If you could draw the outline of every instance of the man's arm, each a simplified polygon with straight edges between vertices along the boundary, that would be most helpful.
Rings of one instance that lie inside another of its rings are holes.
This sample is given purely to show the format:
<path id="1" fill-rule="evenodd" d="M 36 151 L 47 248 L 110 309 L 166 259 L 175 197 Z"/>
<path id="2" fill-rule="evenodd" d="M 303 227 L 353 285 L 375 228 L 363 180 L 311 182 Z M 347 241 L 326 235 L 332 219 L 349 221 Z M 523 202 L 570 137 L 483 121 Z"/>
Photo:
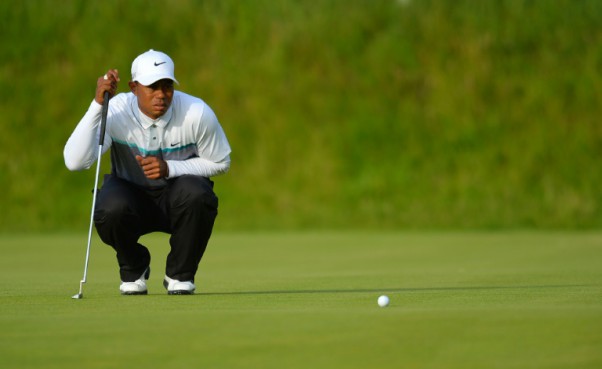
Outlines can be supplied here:
<path id="1" fill-rule="evenodd" d="M 184 175 L 197 175 L 209 178 L 215 176 L 226 173 L 230 167 L 230 158 L 231 148 L 224 132 L 213 110 L 207 105 L 203 103 L 203 108 L 197 135 L 196 142 L 198 157 L 191 158 L 186 160 L 167 160 L 168 171 L 167 178 L 173 178 Z"/>
<path id="2" fill-rule="evenodd" d="M 72 171 L 87 169 L 91 167 L 97 158 L 98 150 L 99 125 L 100 125 L 102 106 L 95 101 L 93 101 L 85 115 L 80 121 L 66 143 L 63 153 L 66 167 Z M 103 146 L 103 151 L 107 150 L 109 146 Z"/>
<path id="3" fill-rule="evenodd" d="M 99 129 L 102 111 L 102 105 L 104 98 L 104 92 L 108 91 L 111 97 L 115 95 L 117 84 L 119 81 L 118 71 L 114 69 L 108 71 L 103 77 L 98 78 L 95 98 L 85 115 L 80 121 L 66 143 L 63 153 L 65 164 L 68 169 L 73 171 L 87 169 L 91 167 L 98 156 L 98 151 Z M 103 153 L 109 149 L 111 142 L 109 135 L 105 135 L 105 139 L 103 145 Z"/>
<path id="4" fill-rule="evenodd" d="M 168 178 L 172 178 L 188 174 L 200 175 L 207 178 L 226 173 L 230 167 L 230 157 L 228 154 L 225 158 L 218 162 L 214 162 L 203 158 L 193 158 L 182 161 L 172 161 L 174 160 L 167 161 L 168 167 Z"/>

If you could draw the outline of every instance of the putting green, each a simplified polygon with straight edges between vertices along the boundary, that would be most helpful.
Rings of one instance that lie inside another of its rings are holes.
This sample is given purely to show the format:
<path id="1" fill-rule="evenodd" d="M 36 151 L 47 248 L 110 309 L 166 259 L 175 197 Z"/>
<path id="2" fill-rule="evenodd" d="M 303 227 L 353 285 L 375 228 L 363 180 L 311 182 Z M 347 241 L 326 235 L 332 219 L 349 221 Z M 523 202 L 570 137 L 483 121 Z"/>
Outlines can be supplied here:
<path id="1" fill-rule="evenodd" d="M 167 296 L 161 284 L 168 237 L 157 233 L 143 238 L 154 256 L 148 296 L 119 296 L 119 279 L 112 250 L 95 239 L 92 248 L 89 274 L 82 301 L 70 299 L 78 290 L 84 262 L 86 234 L 0 235 L 0 361 L 3 368 L 346 368 L 601 368 L 602 360 L 602 233 L 525 232 L 425 233 L 327 232 L 287 233 L 216 233 L 213 237 L 197 277 L 197 296 Z M 387 308 L 379 308 L 376 299 L 384 293 L 392 300 Z"/>

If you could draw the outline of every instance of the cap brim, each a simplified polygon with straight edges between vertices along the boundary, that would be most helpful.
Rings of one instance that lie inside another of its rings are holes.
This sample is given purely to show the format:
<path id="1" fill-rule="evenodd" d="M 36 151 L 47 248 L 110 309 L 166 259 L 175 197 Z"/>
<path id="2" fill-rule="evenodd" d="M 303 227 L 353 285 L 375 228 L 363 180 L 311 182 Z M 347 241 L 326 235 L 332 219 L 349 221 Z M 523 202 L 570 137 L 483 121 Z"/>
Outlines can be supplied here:
<path id="1" fill-rule="evenodd" d="M 136 81 L 145 86 L 148 86 L 162 79 L 168 79 L 172 80 L 177 84 L 179 85 L 179 82 L 174 78 L 168 75 L 162 74 L 158 74 L 154 75 L 150 75 L 144 76 L 135 80 Z"/>

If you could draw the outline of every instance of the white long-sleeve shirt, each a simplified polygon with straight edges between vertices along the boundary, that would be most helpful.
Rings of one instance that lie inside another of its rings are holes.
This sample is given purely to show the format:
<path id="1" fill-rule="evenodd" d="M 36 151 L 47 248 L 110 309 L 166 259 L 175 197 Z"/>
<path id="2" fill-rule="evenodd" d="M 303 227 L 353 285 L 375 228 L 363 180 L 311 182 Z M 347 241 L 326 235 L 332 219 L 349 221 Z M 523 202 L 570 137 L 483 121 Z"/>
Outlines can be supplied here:
<path id="1" fill-rule="evenodd" d="M 165 186 L 166 179 L 153 180 L 146 178 L 136 159 L 136 155 L 145 156 L 157 156 L 165 160 L 169 168 L 169 179 L 187 174 L 211 177 L 227 172 L 230 166 L 230 146 L 223 130 L 211 108 L 202 100 L 179 91 L 174 91 L 172 104 L 164 115 L 155 120 L 145 115 L 139 110 L 136 96 L 131 93 L 121 93 L 110 99 L 105 138 L 102 148 L 104 153 L 111 147 L 112 174 L 141 186 L 152 188 Z M 100 126 L 102 106 L 94 100 L 68 140 L 64 149 L 64 158 L 67 168 L 71 170 L 89 169 L 98 157 Z"/>

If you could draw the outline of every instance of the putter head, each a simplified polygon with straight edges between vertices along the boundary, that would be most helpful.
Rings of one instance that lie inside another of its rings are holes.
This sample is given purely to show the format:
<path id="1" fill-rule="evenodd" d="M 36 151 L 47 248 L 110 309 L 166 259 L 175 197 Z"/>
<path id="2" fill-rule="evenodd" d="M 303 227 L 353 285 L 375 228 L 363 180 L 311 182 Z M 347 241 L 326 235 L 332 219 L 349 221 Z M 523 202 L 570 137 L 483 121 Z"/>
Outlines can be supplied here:
<path id="1" fill-rule="evenodd" d="M 83 297 L 83 284 L 86 282 L 85 279 L 82 279 L 80 282 L 79 293 L 75 295 L 72 296 L 72 299 L 82 299 Z"/>

